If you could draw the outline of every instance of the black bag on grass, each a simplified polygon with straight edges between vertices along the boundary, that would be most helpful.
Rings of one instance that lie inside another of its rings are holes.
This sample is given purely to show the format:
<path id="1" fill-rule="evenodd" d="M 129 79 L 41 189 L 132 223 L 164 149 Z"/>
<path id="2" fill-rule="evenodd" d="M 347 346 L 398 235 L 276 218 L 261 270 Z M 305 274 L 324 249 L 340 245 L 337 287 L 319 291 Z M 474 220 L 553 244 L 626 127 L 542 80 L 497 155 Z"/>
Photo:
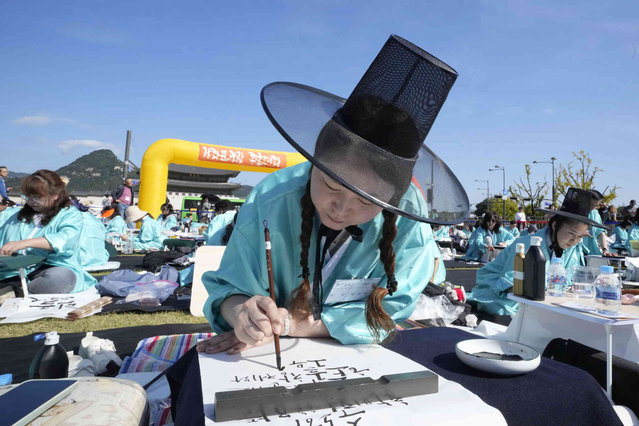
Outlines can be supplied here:
<path id="1" fill-rule="evenodd" d="M 163 265 L 170 263 L 174 260 L 180 257 L 184 256 L 184 254 L 180 252 L 176 251 L 158 251 L 154 252 L 151 252 L 145 255 L 143 259 L 142 265 L 144 269 L 155 273 L 159 271 Z"/>

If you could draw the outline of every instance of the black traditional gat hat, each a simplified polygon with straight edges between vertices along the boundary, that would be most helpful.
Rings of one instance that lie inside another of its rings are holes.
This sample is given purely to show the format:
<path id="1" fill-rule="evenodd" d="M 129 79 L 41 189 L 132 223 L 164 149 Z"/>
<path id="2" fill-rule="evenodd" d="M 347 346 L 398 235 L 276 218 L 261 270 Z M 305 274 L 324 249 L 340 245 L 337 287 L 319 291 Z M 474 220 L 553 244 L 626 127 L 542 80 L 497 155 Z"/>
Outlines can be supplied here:
<path id="1" fill-rule="evenodd" d="M 565 197 L 559 210 L 541 209 L 535 209 L 538 211 L 566 217 L 580 221 L 589 225 L 605 229 L 609 229 L 608 227 L 589 218 L 589 212 L 590 212 L 593 199 L 596 199 L 597 195 L 590 190 L 586 190 L 570 187 L 567 191 Z"/>
<path id="2" fill-rule="evenodd" d="M 286 82 L 271 83 L 262 89 L 261 99 L 264 110 L 272 123 L 288 142 L 316 167 L 344 186 L 366 199 L 390 211 L 419 221 L 437 224 L 452 224 L 462 222 L 470 209 L 468 198 L 461 184 L 445 163 L 422 143 L 426 137 L 457 76 L 456 70 L 409 42 L 393 34 L 385 44 L 347 100 L 309 86 Z M 429 213 L 413 205 L 400 205 L 400 200 L 412 182 L 420 188 L 426 200 Z M 372 173 L 362 173 L 362 168 L 367 169 Z"/>

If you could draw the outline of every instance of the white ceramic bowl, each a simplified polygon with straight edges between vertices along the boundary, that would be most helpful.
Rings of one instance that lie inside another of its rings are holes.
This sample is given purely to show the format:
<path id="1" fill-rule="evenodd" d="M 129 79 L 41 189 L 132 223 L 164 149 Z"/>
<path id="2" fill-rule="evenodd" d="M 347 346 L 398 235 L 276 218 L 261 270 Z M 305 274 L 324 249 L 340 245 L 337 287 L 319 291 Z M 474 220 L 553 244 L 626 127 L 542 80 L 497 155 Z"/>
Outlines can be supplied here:
<path id="1" fill-rule="evenodd" d="M 541 357 L 539 353 L 534 348 L 514 342 L 494 339 L 471 339 L 456 343 L 456 355 L 462 362 L 471 367 L 484 371 L 502 375 L 516 375 L 526 373 L 535 369 L 539 366 Z M 492 359 L 490 355 L 480 355 L 481 352 L 500 355 L 499 354 L 515 356 L 516 355 L 522 358 L 517 360 L 497 359 Z"/>

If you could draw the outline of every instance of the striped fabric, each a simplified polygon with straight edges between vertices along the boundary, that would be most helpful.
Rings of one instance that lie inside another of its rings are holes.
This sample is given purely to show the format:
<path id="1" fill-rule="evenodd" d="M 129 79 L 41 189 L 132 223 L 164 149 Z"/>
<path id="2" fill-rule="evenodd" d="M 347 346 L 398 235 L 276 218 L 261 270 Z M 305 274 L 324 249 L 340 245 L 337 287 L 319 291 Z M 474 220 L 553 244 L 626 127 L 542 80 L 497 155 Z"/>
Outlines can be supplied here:
<path id="1" fill-rule="evenodd" d="M 136 349 L 132 355 L 125 358 L 120 369 L 120 373 L 147 372 L 162 371 L 171 365 L 177 360 L 201 339 L 207 339 L 213 336 L 213 333 L 196 333 L 190 334 L 155 336 L 144 339 L 139 342 Z"/>

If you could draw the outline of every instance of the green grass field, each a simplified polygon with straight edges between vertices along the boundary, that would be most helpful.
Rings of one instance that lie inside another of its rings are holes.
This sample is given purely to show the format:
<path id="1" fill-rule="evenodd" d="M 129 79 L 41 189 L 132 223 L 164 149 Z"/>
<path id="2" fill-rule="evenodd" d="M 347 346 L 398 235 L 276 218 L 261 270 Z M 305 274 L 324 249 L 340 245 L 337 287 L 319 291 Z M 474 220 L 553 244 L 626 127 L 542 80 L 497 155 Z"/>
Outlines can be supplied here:
<path id="1" fill-rule="evenodd" d="M 204 317 L 194 317 L 189 312 L 175 311 L 165 311 L 153 313 L 129 312 L 94 315 L 86 318 L 82 318 L 74 321 L 48 318 L 26 323 L 0 325 L 0 338 L 25 336 L 34 333 L 53 331 L 60 333 L 74 333 L 136 326 L 170 324 L 194 324 L 207 322 Z"/>

